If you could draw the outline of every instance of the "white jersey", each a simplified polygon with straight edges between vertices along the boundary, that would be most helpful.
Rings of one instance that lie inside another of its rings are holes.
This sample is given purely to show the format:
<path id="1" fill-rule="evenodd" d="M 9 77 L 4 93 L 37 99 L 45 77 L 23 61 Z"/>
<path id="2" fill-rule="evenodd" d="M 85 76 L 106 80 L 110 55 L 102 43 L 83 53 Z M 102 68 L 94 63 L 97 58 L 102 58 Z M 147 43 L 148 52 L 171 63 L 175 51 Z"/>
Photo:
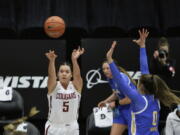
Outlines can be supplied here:
<path id="1" fill-rule="evenodd" d="M 81 95 L 80 94 L 75 88 L 72 82 L 69 83 L 67 89 L 64 89 L 60 82 L 58 81 L 56 86 L 53 92 L 47 95 L 48 99 L 49 106 L 49 110 L 48 121 L 55 124 L 65 124 L 73 122 L 71 121 L 76 121 L 78 117 L 78 112 L 80 100 Z"/>

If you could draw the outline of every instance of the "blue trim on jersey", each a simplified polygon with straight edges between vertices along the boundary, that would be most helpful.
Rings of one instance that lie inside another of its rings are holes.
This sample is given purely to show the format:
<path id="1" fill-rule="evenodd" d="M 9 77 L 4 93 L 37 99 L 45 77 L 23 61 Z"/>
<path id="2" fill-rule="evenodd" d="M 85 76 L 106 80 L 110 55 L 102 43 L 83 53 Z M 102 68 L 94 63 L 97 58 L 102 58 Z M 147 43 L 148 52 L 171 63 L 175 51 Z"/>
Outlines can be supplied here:
<path id="1" fill-rule="evenodd" d="M 131 112 L 131 125 L 128 125 L 128 128 L 131 129 L 131 134 L 129 135 L 159 135 L 158 129 L 159 121 L 159 110 L 160 112 L 159 104 L 157 99 L 155 99 L 153 95 L 145 95 L 147 96 L 143 96 L 147 103 L 144 109 L 139 112 Z"/>

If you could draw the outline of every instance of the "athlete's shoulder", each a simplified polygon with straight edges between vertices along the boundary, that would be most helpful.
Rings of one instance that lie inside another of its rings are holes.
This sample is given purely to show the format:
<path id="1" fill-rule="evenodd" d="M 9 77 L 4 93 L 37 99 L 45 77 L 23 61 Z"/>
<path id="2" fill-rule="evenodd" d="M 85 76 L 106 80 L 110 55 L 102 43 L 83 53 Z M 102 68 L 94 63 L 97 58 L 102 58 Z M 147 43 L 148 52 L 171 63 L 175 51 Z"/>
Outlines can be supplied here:
<path id="1" fill-rule="evenodd" d="M 52 92 L 47 94 L 49 96 L 53 95 L 53 94 L 57 93 L 58 90 L 61 90 L 62 87 L 60 82 L 58 80 L 56 84 L 56 85 L 53 91 Z"/>
<path id="2" fill-rule="evenodd" d="M 80 95 L 82 94 L 79 92 L 78 91 L 74 85 L 72 81 L 70 81 L 69 84 L 69 89 L 73 91 L 74 91 Z"/>

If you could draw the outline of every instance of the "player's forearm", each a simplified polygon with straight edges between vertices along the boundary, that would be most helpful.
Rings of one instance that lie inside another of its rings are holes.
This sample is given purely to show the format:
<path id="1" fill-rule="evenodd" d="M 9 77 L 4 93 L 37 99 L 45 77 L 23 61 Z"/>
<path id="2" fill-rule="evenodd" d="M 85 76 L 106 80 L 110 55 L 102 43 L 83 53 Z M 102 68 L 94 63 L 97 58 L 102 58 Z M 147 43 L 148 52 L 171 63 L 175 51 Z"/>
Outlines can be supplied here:
<path id="1" fill-rule="evenodd" d="M 78 63 L 76 59 L 72 59 L 73 69 L 73 77 L 81 77 L 80 68 Z"/>
<path id="2" fill-rule="evenodd" d="M 56 77 L 56 73 L 55 64 L 55 60 L 51 60 L 53 61 L 49 61 L 48 70 L 48 76 L 51 77 Z"/>
<path id="3" fill-rule="evenodd" d="M 112 93 L 108 98 L 104 100 L 107 104 L 108 103 L 115 101 L 117 98 L 117 97 L 115 93 Z"/>
<path id="4" fill-rule="evenodd" d="M 113 62 L 109 64 L 113 77 L 116 81 L 118 86 L 119 86 L 120 89 L 118 89 L 119 91 L 125 94 L 126 93 L 130 93 L 125 91 L 128 91 L 127 88 L 126 84 L 127 85 L 128 85 L 125 81 L 121 74 L 119 70 L 115 64 L 114 62 Z"/>
<path id="5" fill-rule="evenodd" d="M 134 89 L 130 87 L 126 81 L 124 79 L 121 73 L 119 73 L 119 69 L 117 67 L 114 62 L 113 62 L 109 64 L 113 77 L 116 81 L 119 88 L 118 90 L 124 94 L 125 95 L 126 95 L 132 100 L 136 101 L 139 96 L 140 98 L 140 96 L 137 91 L 137 90 Z"/>
<path id="6" fill-rule="evenodd" d="M 140 70 L 142 74 L 149 74 L 149 69 L 147 59 L 146 48 L 145 47 L 141 47 L 140 50 Z"/>
<path id="7" fill-rule="evenodd" d="M 56 74 L 55 65 L 55 61 L 53 60 L 54 61 L 49 61 L 48 72 L 48 81 L 47 84 L 48 82 L 47 88 L 48 86 L 48 93 L 52 92 L 55 87 L 57 81 L 56 80 Z"/>
<path id="8" fill-rule="evenodd" d="M 120 100 L 119 99 L 119 104 L 122 105 L 126 105 L 131 103 L 131 100 L 127 97 L 124 98 Z"/>

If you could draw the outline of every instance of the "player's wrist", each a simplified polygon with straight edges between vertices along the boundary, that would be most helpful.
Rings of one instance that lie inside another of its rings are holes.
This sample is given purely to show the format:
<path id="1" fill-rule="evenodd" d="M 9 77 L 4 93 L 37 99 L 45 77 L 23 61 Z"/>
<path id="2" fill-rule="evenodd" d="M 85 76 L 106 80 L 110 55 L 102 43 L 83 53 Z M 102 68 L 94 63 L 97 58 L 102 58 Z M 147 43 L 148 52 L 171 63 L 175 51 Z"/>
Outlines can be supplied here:
<path id="1" fill-rule="evenodd" d="M 55 63 L 55 59 L 49 59 L 49 63 L 53 63 L 54 64 Z"/>
<path id="2" fill-rule="evenodd" d="M 140 48 L 145 48 L 145 43 L 141 43 L 140 45 L 139 43 Z"/>
<path id="3" fill-rule="evenodd" d="M 112 58 L 108 58 L 107 60 L 109 64 L 113 62 L 113 59 Z"/>

